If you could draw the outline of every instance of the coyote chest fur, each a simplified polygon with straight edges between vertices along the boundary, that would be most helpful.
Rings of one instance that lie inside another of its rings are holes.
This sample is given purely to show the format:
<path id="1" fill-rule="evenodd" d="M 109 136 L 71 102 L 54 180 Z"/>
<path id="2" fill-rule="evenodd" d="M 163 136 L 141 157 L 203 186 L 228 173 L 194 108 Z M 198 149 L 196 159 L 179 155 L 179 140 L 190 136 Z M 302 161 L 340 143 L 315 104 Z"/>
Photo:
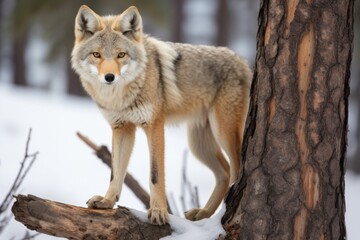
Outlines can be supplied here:
<path id="1" fill-rule="evenodd" d="M 192 209 L 185 214 L 188 219 L 197 220 L 211 216 L 222 200 L 230 184 L 236 180 L 239 169 L 243 130 L 249 103 L 249 94 L 252 75 L 246 62 L 230 50 L 222 47 L 198 46 L 160 41 L 143 33 L 141 16 L 135 7 L 130 7 L 120 15 L 102 17 L 98 15 L 87 6 L 81 6 L 75 20 L 75 43 L 72 54 L 72 66 L 79 75 L 84 88 L 96 103 L 112 128 L 112 178 L 105 196 L 94 196 L 87 203 L 90 208 L 111 208 L 119 198 L 135 137 L 135 130 L 138 126 L 145 131 L 148 141 L 151 167 L 150 178 L 150 208 L 147 213 L 152 224 L 166 224 L 168 220 L 165 192 L 164 161 L 164 125 L 168 122 L 187 121 L 188 127 L 189 147 L 195 156 L 213 171 L 216 181 L 213 193 L 204 208 Z M 223 153 L 227 154 L 227 160 Z"/>

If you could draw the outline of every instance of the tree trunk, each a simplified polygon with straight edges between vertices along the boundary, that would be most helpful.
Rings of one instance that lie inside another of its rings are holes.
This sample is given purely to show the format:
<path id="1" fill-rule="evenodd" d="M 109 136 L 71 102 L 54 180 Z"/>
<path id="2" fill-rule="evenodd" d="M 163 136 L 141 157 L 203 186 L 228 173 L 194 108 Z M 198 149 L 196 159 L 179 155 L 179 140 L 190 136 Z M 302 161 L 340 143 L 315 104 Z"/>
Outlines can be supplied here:
<path id="1" fill-rule="evenodd" d="M 228 0 L 218 0 L 217 14 L 216 17 L 217 26 L 216 45 L 219 46 L 227 46 L 229 41 L 229 18 L 230 20 L 229 13 L 230 15 L 228 8 Z"/>
<path id="2" fill-rule="evenodd" d="M 28 34 L 27 30 L 23 30 L 19 32 L 14 34 L 14 38 L 12 44 L 12 61 L 13 79 L 13 83 L 18 86 L 27 86 L 28 84 L 26 73 L 27 66 L 25 62 L 25 55 L 26 47 L 28 40 Z"/>
<path id="3" fill-rule="evenodd" d="M 3 54 L 2 54 L 4 38 L 5 33 L 4 28 L 3 10 L 3 4 L 4 4 L 3 2 L 5 1 L 1 0 L 0 1 L 0 66 L 2 66 L 2 64 L 3 58 L 2 60 Z"/>
<path id="4" fill-rule="evenodd" d="M 184 41 L 183 28 L 182 26 L 184 21 L 184 6 L 185 0 L 174 0 L 172 4 L 173 4 L 174 10 L 174 25 L 172 35 L 172 41 L 177 42 L 182 42 Z"/>
<path id="5" fill-rule="evenodd" d="M 260 10 L 256 64 L 251 94 L 251 103 L 244 140 L 240 176 L 235 185 L 231 188 L 225 201 L 227 210 L 222 220 L 228 239 L 345 239 L 344 213 L 345 209 L 344 188 L 344 167 L 346 143 L 350 67 L 353 35 L 353 0 L 341 1 L 316 0 L 296 1 L 262 0 Z"/>
<path id="6" fill-rule="evenodd" d="M 79 80 L 78 74 L 77 76 L 71 66 L 69 61 L 66 66 L 67 78 L 67 93 L 72 95 L 83 96 L 87 96 L 87 95 L 82 86 L 80 79 Z"/>
<path id="7" fill-rule="evenodd" d="M 132 214 L 128 209 L 121 207 L 117 209 L 108 210 L 99 210 L 77 207 L 38 198 L 34 196 L 27 196 L 19 195 L 12 209 L 15 219 L 23 223 L 30 229 L 43 233 L 54 236 L 72 239 L 134 239 L 157 239 L 171 234 L 171 229 L 169 225 L 159 226 L 145 223 Z"/>

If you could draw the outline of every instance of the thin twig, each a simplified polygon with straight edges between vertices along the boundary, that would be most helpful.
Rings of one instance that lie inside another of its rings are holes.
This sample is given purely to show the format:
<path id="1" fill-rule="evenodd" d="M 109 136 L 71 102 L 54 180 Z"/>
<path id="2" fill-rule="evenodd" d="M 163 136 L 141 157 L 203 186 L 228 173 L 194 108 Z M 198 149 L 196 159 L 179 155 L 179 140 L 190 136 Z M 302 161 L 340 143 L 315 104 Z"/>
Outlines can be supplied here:
<path id="1" fill-rule="evenodd" d="M 77 136 L 91 148 L 96 151 L 96 152 L 100 150 L 100 148 L 87 137 L 85 136 L 79 132 L 75 133 L 77 134 Z"/>
<path id="2" fill-rule="evenodd" d="M 194 203 L 197 208 L 201 207 L 200 206 L 199 196 L 198 191 L 198 187 L 196 186 L 194 186 Z"/>
<path id="3" fill-rule="evenodd" d="M 28 152 L 32 129 L 30 127 L 27 140 L 26 145 L 24 157 L 20 165 L 20 168 L 14 181 L 9 191 L 0 206 L 0 214 L 6 210 L 9 206 L 12 200 L 11 196 L 15 194 L 18 189 L 32 166 L 39 152 L 36 152 L 32 154 L 29 154 Z M 24 169 L 26 163 L 29 158 L 31 158 L 30 164 Z"/>
<path id="4" fill-rule="evenodd" d="M 185 212 L 189 209 L 194 208 L 198 208 L 200 207 L 198 194 L 198 190 L 197 186 L 193 187 L 190 181 L 188 180 L 187 175 L 187 160 L 188 152 L 186 149 L 183 154 L 183 163 L 182 174 L 181 193 L 181 201 L 183 212 Z M 190 206 L 187 206 L 186 201 L 186 195 L 189 195 Z"/>
<path id="5" fill-rule="evenodd" d="M 169 193 L 171 194 L 167 195 L 169 208 L 173 211 L 173 215 L 178 216 L 180 217 L 180 213 L 175 200 L 174 195 L 173 193 Z"/>
<path id="6" fill-rule="evenodd" d="M 6 216 L 2 216 L 2 219 L 0 219 L 0 235 L 2 232 L 9 223 L 11 219 L 12 215 L 10 214 L 9 214 Z M 1 213 L 3 214 L 5 215 L 5 213 Z"/>
<path id="7" fill-rule="evenodd" d="M 185 150 L 183 154 L 183 161 L 182 174 L 181 191 L 181 196 L 180 198 L 183 212 L 186 212 L 188 208 L 187 208 L 186 204 L 185 187 L 187 180 L 186 172 L 187 160 L 187 150 Z"/>
<path id="8" fill-rule="evenodd" d="M 8 192 L 0 206 L 0 217 L 1 215 L 0 224 L 0 233 L 3 231 L 10 221 L 12 215 L 10 215 L 4 216 L 6 211 L 8 210 L 11 203 L 13 199 L 12 196 L 16 194 L 19 188 L 23 182 L 29 171 L 37 158 L 38 152 L 33 153 L 29 155 L 29 148 L 32 130 L 30 127 L 26 143 L 24 157 L 20 164 L 20 168 Z M 28 165 L 27 163 L 30 159 L 30 163 Z"/>
<path id="9" fill-rule="evenodd" d="M 32 240 L 37 236 L 41 234 L 42 233 L 36 233 L 32 234 L 28 231 L 26 231 L 24 237 L 18 240 Z"/>
<path id="10" fill-rule="evenodd" d="M 16 186 L 16 189 L 18 189 L 24 180 L 28 173 L 35 161 L 38 154 L 38 152 L 37 152 L 34 154 L 28 155 L 28 158 L 31 158 L 31 160 L 28 166 L 26 167 L 24 172 L 20 178 Z"/>

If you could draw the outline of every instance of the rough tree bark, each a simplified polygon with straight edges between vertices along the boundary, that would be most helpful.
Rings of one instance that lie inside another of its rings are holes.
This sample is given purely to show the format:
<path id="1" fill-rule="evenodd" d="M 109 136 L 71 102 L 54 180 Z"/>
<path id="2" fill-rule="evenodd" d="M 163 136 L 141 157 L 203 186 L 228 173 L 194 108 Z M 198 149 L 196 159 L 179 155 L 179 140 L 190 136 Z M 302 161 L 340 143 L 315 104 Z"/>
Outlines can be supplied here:
<path id="1" fill-rule="evenodd" d="M 344 167 L 346 143 L 350 64 L 351 59 L 353 32 L 353 0 L 340 1 L 318 0 L 285 1 L 281 0 L 262 0 L 259 16 L 259 22 L 257 54 L 249 113 L 242 154 L 242 166 L 239 179 L 229 192 L 226 201 L 227 210 L 222 220 L 228 239 L 345 239 L 344 213 L 345 209 L 344 188 Z"/>

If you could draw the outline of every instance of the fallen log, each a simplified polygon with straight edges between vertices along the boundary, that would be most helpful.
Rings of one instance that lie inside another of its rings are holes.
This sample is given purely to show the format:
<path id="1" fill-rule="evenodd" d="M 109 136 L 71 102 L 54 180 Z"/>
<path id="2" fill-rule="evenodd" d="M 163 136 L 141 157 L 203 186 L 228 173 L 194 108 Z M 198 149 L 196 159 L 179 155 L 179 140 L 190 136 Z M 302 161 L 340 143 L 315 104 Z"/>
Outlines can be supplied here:
<path id="1" fill-rule="evenodd" d="M 171 229 L 170 225 L 156 226 L 140 219 L 136 216 L 128 209 L 124 207 L 120 207 L 116 209 L 105 210 L 84 208 L 47 200 L 31 195 L 18 195 L 12 209 L 14 215 L 16 220 L 22 223 L 28 228 L 35 231 L 54 236 L 72 239 L 128 239 L 149 239 L 147 240 L 157 239 L 171 234 Z"/>

